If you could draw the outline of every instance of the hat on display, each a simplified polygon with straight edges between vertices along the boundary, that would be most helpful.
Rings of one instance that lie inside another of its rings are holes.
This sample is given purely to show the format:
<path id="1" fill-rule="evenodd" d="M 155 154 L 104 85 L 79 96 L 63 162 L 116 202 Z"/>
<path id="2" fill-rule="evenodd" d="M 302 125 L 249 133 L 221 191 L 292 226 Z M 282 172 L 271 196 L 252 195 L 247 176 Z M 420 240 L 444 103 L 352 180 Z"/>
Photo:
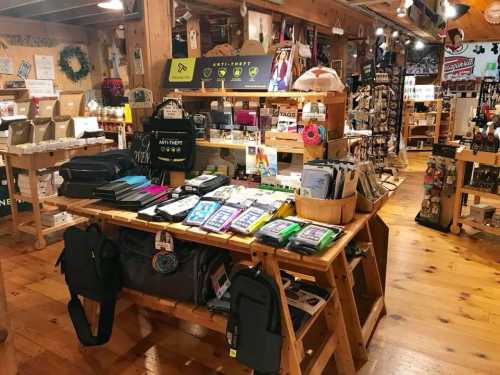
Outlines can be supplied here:
<path id="1" fill-rule="evenodd" d="M 333 91 L 342 92 L 345 88 L 345 86 L 334 69 L 319 66 L 309 70 L 300 76 L 295 82 L 293 86 L 295 90 L 308 91 Z"/>

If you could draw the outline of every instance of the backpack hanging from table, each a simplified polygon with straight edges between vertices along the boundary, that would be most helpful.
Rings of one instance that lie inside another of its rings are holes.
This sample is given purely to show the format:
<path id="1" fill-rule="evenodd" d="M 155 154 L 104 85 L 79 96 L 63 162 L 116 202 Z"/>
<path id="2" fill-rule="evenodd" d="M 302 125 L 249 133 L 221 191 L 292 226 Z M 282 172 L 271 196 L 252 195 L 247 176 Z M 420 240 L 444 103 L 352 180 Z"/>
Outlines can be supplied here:
<path id="1" fill-rule="evenodd" d="M 70 292 L 71 298 L 68 304 L 68 311 L 78 337 L 83 346 L 95 346 L 107 343 L 111 336 L 117 295 L 121 288 L 121 280 L 118 248 L 112 241 L 102 234 L 97 226 L 91 225 L 86 231 L 75 227 L 68 228 L 64 234 L 64 248 L 58 260 L 56 265 L 60 265 Z M 82 305 L 78 296 L 82 296 L 100 303 L 100 312 L 97 335 L 93 335 Z"/>
<path id="2" fill-rule="evenodd" d="M 184 115 L 182 119 L 166 119 L 160 118 L 160 111 L 168 104 L 176 101 L 169 99 L 158 106 L 151 117 L 143 123 L 143 127 L 145 132 L 151 132 L 151 164 L 153 168 L 161 168 L 173 171 L 190 171 L 194 167 L 196 148 L 196 131 L 194 123 L 192 119 Z"/>
<path id="3" fill-rule="evenodd" d="M 263 273 L 260 267 L 241 269 L 232 277 L 230 291 L 231 301 L 230 314 L 227 326 L 227 339 L 230 349 L 230 356 L 235 358 L 243 364 L 253 369 L 259 373 L 268 374 L 279 372 L 281 363 L 281 346 L 282 348 L 280 301 L 277 286 L 273 279 Z"/>

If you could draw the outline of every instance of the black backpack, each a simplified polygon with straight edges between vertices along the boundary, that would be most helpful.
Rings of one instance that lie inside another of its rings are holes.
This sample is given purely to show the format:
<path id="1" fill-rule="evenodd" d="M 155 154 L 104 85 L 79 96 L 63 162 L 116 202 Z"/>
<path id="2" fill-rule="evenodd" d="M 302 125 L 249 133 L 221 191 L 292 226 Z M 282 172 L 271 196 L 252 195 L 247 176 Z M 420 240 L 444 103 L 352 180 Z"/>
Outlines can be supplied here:
<path id="1" fill-rule="evenodd" d="M 194 167 L 196 148 L 196 131 L 194 122 L 191 118 L 186 116 L 182 119 L 164 119 L 159 116 L 160 112 L 164 106 L 172 102 L 172 100 L 167 100 L 158 106 L 151 117 L 143 123 L 144 132 L 151 132 L 150 146 L 151 156 L 151 166 L 154 168 L 160 168 L 173 171 L 190 171 Z"/>
<path id="2" fill-rule="evenodd" d="M 219 267 L 224 264 L 228 273 L 230 272 L 231 258 L 227 251 L 207 246 L 176 240 L 174 242 L 174 253 L 178 262 L 177 269 L 173 272 L 166 274 L 157 272 L 152 265 L 152 258 L 158 252 L 155 248 L 155 234 L 132 229 L 124 228 L 120 230 L 119 242 L 123 281 L 124 287 L 141 291 L 147 294 L 174 299 L 181 302 L 187 302 L 202 305 L 215 296 L 212 285 L 211 276 Z"/>
<path id="3" fill-rule="evenodd" d="M 241 269 L 232 277 L 230 291 L 231 300 L 230 313 L 227 326 L 227 339 L 230 349 L 230 356 L 259 373 L 266 374 L 278 373 L 280 369 L 282 340 L 281 329 L 280 301 L 277 286 L 273 279 L 262 272 L 259 267 Z"/>
<path id="4" fill-rule="evenodd" d="M 68 311 L 78 337 L 83 346 L 95 346 L 107 343 L 111 336 L 117 295 L 121 288 L 119 253 L 118 249 L 112 241 L 102 234 L 96 225 L 92 225 L 85 231 L 75 227 L 68 228 L 64 234 L 64 248 L 58 260 L 56 265 L 60 265 L 70 292 L 71 298 L 68 304 Z M 100 315 L 98 325 L 98 332 L 96 336 L 93 335 L 82 305 L 78 297 L 79 295 L 100 303 Z"/>

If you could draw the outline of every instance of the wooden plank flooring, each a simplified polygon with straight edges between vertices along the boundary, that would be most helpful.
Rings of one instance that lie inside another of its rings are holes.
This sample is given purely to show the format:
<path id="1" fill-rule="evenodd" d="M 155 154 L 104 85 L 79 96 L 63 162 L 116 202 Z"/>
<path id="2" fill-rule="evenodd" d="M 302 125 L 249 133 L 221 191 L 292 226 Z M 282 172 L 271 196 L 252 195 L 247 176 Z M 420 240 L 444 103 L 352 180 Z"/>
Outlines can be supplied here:
<path id="1" fill-rule="evenodd" d="M 423 195 L 422 182 L 427 153 L 410 153 L 410 163 L 405 182 L 381 212 L 381 216 L 390 226 L 390 235 L 386 291 L 387 315 L 380 323 L 369 347 L 369 362 L 361 369 L 360 374 L 407 375 L 437 374 L 444 375 L 477 374 L 500 374 L 500 244 L 497 238 L 484 234 L 458 237 L 434 231 L 418 225 L 414 222 Z M 190 329 L 169 319 L 146 319 L 152 313 L 140 310 L 126 302 L 120 302 L 112 341 L 105 347 L 82 350 L 77 343 L 65 306 L 68 296 L 63 277 L 53 265 L 61 250 L 61 243 L 56 243 L 41 251 L 33 251 L 27 236 L 23 242 L 14 245 L 10 238 L 8 222 L 0 220 L 0 254 L 7 292 L 7 301 L 20 373 L 28 375 L 103 374 L 137 375 L 142 374 L 177 374 L 200 375 L 221 373 L 235 375 L 250 373 L 227 358 L 221 336 L 214 333 Z M 120 364 L 111 368 L 111 363 L 118 358 Z"/>

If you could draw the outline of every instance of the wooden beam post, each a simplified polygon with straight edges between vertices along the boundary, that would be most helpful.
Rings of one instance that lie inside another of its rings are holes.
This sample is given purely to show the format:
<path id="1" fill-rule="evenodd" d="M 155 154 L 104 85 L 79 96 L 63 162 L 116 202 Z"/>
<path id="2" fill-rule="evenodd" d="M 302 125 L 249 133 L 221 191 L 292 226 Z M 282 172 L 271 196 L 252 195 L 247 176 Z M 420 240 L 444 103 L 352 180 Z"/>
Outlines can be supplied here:
<path id="1" fill-rule="evenodd" d="M 125 23 L 126 29 L 127 51 L 129 64 L 129 77 L 130 81 L 129 85 L 131 89 L 135 88 L 142 87 L 152 90 L 154 103 L 160 103 L 165 92 L 164 85 L 164 71 L 167 59 L 172 57 L 172 0 L 144 0 L 143 17 L 139 20 L 128 21 Z M 152 113 L 152 109 L 142 110 L 133 110 L 134 125 L 136 130 L 142 130 L 142 120 L 147 117 Z M 134 50 L 141 47 L 142 51 L 144 70 L 144 74 L 136 74 L 133 62 Z"/>

